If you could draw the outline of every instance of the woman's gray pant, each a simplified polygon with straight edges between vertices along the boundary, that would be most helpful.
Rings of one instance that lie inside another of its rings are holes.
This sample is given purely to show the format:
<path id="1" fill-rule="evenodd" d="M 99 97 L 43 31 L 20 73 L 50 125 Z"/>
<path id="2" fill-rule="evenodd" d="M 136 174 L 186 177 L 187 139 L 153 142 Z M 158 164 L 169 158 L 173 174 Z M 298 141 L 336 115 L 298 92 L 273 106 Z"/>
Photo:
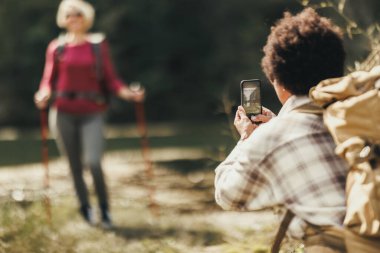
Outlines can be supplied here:
<path id="1" fill-rule="evenodd" d="M 104 209 L 108 209 L 108 200 L 106 186 L 101 165 L 101 161 L 104 149 L 104 137 L 103 133 L 104 121 L 104 113 L 98 113 L 83 115 L 70 114 L 58 111 L 51 107 L 49 115 L 49 124 L 52 132 L 56 139 L 60 153 L 66 156 L 71 170 L 75 188 L 81 207 L 89 207 L 88 191 L 83 176 L 83 168 L 86 167 L 90 168 L 98 199 L 99 206 Z"/>

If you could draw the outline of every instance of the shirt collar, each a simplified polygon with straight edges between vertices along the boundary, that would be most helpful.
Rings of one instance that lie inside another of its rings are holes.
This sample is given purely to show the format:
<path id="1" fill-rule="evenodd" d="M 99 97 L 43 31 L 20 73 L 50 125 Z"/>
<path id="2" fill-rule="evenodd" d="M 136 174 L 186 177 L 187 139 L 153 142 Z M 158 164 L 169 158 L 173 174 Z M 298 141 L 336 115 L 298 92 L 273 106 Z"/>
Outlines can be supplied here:
<path id="1" fill-rule="evenodd" d="M 279 116 L 285 115 L 286 114 L 298 107 L 300 106 L 308 103 L 311 102 L 310 98 L 307 96 L 306 95 L 300 96 L 293 95 L 288 99 L 282 107 L 278 115 Z"/>

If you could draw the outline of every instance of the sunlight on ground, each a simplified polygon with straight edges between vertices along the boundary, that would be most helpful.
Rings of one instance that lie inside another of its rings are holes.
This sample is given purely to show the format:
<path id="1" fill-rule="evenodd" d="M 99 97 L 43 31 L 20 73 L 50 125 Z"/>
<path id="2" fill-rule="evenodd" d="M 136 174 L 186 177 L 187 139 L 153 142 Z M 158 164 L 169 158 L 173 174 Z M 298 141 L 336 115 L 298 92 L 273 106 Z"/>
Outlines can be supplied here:
<path id="1" fill-rule="evenodd" d="M 0 140 L 15 140 L 19 138 L 19 134 L 17 130 L 13 128 L 4 128 L 0 129 Z"/>
<path id="2" fill-rule="evenodd" d="M 92 227 L 83 222 L 79 214 L 70 175 L 66 163 L 61 159 L 51 159 L 49 163 L 50 190 L 43 190 L 44 169 L 41 163 L 0 167 L 0 202 L 3 207 L 0 212 L 0 221 L 3 225 L 0 229 L 0 253 L 61 252 L 85 253 L 89 252 L 120 253 L 251 253 L 265 252 L 268 248 L 279 218 L 270 211 L 250 213 L 228 212 L 222 210 L 215 204 L 213 183 L 214 177 L 214 169 L 218 162 L 211 158 L 208 148 L 192 147 L 160 147 L 151 149 L 150 158 L 153 163 L 154 177 L 148 177 L 140 149 L 110 151 L 106 153 L 103 164 L 109 188 L 114 226 L 113 230 L 105 231 L 98 226 Z M 49 196 L 51 204 L 52 226 L 47 225 L 47 207 L 41 202 L 44 196 Z M 90 189 L 92 203 L 95 208 L 96 204 L 90 173 L 86 169 L 85 180 Z M 293 250 L 300 246 L 292 245 Z"/>

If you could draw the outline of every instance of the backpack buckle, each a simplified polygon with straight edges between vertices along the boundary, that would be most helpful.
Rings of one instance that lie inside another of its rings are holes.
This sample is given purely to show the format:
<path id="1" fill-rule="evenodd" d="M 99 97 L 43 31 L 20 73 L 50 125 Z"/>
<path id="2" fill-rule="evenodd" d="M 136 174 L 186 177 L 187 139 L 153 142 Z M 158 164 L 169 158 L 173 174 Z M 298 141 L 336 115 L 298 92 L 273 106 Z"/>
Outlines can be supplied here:
<path id="1" fill-rule="evenodd" d="M 376 168 L 377 162 L 377 161 L 380 157 L 380 145 L 378 144 L 367 144 L 361 151 L 359 154 L 359 157 L 364 161 L 368 161 L 373 169 Z"/>

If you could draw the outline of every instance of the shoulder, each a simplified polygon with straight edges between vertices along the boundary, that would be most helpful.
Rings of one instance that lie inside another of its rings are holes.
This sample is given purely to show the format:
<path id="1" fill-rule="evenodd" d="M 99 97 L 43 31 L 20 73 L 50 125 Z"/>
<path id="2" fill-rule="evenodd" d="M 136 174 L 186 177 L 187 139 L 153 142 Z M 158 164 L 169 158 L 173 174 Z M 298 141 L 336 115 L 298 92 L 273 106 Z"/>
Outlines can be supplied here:
<path id="1" fill-rule="evenodd" d="M 51 41 L 49 43 L 47 47 L 47 53 L 53 54 L 57 49 L 58 48 L 60 43 L 59 44 L 59 40 L 60 39 L 56 38 Z"/>
<path id="2" fill-rule="evenodd" d="M 295 143 L 314 139 L 314 136 L 330 136 L 326 127 L 325 127 L 321 118 L 315 115 L 311 115 L 298 113 L 289 113 L 289 114 L 276 117 L 261 126 L 254 131 L 247 141 L 250 142 L 252 147 L 259 147 L 268 152 L 272 152 L 282 146 L 287 146 L 287 143 Z"/>
<path id="3" fill-rule="evenodd" d="M 65 46 L 66 42 L 66 34 L 64 33 L 62 33 L 60 34 L 49 43 L 48 47 L 48 51 L 52 53 L 54 53 L 57 49 L 58 48 L 63 48 Z"/>
<path id="4" fill-rule="evenodd" d="M 108 42 L 106 38 L 105 34 L 101 33 L 91 33 L 87 35 L 87 40 L 97 52 L 99 50 L 102 54 L 103 55 L 108 55 L 109 53 L 109 47 Z"/>

